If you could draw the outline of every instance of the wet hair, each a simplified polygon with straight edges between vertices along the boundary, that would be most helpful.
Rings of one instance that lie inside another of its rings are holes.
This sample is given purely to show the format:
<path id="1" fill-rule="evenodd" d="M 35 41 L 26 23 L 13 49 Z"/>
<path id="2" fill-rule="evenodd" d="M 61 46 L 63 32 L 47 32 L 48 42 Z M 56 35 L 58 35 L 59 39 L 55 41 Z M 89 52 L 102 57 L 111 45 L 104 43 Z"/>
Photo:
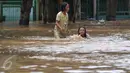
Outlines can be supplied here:
<path id="1" fill-rule="evenodd" d="M 80 31 L 79 33 L 80 29 L 80 28 L 84 28 L 85 33 L 84 33 L 83 37 L 81 34 L 82 37 L 87 38 L 87 33 L 86 35 L 87 32 L 85 27 L 79 27 L 78 30 L 78 35 L 80 35 Z"/>
<path id="2" fill-rule="evenodd" d="M 63 2 L 61 5 L 61 10 L 62 12 L 65 11 L 66 7 L 68 3 L 67 2 Z"/>

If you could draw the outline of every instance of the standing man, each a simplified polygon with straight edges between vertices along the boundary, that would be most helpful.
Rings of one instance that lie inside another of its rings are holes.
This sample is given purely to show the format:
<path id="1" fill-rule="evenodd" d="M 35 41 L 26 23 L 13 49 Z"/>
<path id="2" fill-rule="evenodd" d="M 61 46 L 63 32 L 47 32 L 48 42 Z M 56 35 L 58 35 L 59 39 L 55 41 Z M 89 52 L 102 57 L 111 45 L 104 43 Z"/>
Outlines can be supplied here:
<path id="1" fill-rule="evenodd" d="M 65 2 L 63 2 L 61 6 L 61 11 L 57 14 L 56 19 L 56 24 L 54 30 L 54 34 L 55 38 L 59 39 L 60 38 L 65 38 L 67 33 L 68 27 L 68 19 L 69 21 L 68 17 L 69 5 L 69 4 Z"/>

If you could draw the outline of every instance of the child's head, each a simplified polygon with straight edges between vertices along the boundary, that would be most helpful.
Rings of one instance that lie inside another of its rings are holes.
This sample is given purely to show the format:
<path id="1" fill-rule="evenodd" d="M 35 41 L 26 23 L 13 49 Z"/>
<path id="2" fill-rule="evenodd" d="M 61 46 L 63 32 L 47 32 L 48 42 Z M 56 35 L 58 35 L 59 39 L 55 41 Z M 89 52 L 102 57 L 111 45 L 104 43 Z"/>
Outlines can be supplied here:
<path id="1" fill-rule="evenodd" d="M 87 37 L 86 32 L 87 34 L 86 28 L 84 27 L 79 27 L 78 31 L 78 35 L 82 36 L 83 37 Z"/>
<path id="2" fill-rule="evenodd" d="M 61 11 L 64 12 L 64 11 L 67 12 L 69 11 L 69 4 L 67 2 L 63 2 L 61 6 Z"/>

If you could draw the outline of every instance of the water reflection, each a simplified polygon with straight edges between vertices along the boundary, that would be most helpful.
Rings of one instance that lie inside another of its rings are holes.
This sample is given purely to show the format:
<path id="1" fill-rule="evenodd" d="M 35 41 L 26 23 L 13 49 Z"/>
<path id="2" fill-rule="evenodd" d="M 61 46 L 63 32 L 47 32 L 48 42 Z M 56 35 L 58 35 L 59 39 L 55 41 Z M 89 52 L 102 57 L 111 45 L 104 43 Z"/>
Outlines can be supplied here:
<path id="1" fill-rule="evenodd" d="M 83 53 L 98 52 L 130 52 L 130 49 L 127 48 L 130 48 L 130 44 L 129 46 L 130 40 L 126 39 L 126 35 L 125 37 L 123 37 L 123 33 L 122 35 L 115 35 L 103 37 L 100 36 L 94 37 L 91 39 L 87 39 L 83 41 L 78 41 L 78 42 L 62 40 L 63 41 L 56 41 L 48 39 L 48 42 L 46 37 L 46 42 L 45 40 L 43 41 L 42 42 L 42 46 L 40 47 L 30 47 L 24 48 L 24 50 L 35 51 L 49 52 L 53 53 L 51 52 L 59 53 L 63 53 L 68 52 L 66 53 L 70 52 Z M 32 37 L 34 38 L 29 38 L 31 39 L 38 39 L 36 38 Z M 39 38 L 40 41 L 40 39 L 42 40 L 43 38 Z M 28 38 L 26 39 L 27 41 L 28 39 Z M 46 44 L 47 43 L 49 44 Z M 43 48 L 45 49 L 42 49 Z M 56 49 L 57 48 L 59 49 Z"/>
<path id="2" fill-rule="evenodd" d="M 43 72 L 29 72 L 32 73 L 45 73 Z"/>
<path id="3" fill-rule="evenodd" d="M 12 73 L 107 73 L 129 73 L 130 71 L 130 61 L 129 63 L 130 57 L 130 41 L 126 35 L 116 34 L 117 35 L 103 36 L 96 36 L 91 38 L 93 39 L 88 39 L 81 41 L 76 42 L 72 41 L 70 41 L 67 39 L 69 38 L 58 41 L 56 41 L 52 38 L 46 37 L 24 37 L 20 39 L 20 40 L 14 40 L 12 45 L 10 41 L 9 43 L 10 45 L 6 46 L 6 49 L 2 50 L 0 50 L 0 64 L 1 70 L 0 68 L 0 73 L 7 73 L 12 71 Z M 8 40 L 3 41 L 6 42 L 10 40 Z M 1 47 L 4 45 L 2 44 L 0 47 Z M 23 39 L 26 41 L 21 40 L 21 39 Z M 20 44 L 18 43 L 19 41 L 20 43 Z M 17 47 L 16 45 L 17 42 Z M 11 49 L 11 53 L 10 51 Z"/>
<path id="4" fill-rule="evenodd" d="M 63 72 L 68 73 L 92 73 L 94 71 L 84 70 L 66 70 Z"/>

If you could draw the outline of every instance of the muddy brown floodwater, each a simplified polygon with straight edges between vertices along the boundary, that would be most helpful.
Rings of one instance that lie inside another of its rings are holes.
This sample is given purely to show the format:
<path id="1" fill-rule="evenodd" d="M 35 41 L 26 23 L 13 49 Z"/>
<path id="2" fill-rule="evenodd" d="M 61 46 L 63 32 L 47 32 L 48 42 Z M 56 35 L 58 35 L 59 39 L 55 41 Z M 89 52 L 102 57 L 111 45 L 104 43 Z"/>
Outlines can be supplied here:
<path id="1" fill-rule="evenodd" d="M 91 39 L 79 40 L 70 40 L 70 38 L 69 37 L 64 39 L 56 40 L 53 37 L 52 29 L 48 28 L 49 29 L 40 27 L 34 28 L 19 28 L 21 27 L 15 28 L 2 28 L 0 31 L 0 73 L 130 73 L 130 30 L 128 29 L 112 29 L 107 27 L 107 30 L 104 26 L 104 28 L 100 28 L 100 27 L 95 28 L 88 26 L 88 30 L 91 36 Z M 71 29 L 72 33 L 76 33 L 75 29 Z M 70 36 L 72 35 L 71 33 Z"/>

